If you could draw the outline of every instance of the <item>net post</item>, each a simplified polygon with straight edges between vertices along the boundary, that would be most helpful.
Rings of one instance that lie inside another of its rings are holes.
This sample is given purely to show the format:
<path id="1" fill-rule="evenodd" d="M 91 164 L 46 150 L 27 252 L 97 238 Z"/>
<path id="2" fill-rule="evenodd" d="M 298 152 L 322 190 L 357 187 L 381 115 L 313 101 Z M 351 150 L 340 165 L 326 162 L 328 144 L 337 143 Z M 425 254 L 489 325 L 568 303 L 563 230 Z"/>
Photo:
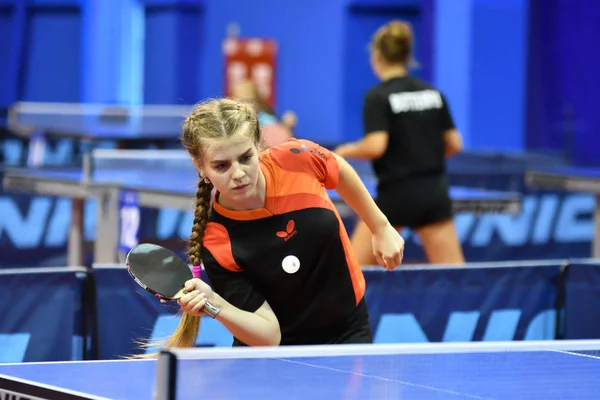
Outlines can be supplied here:
<path id="1" fill-rule="evenodd" d="M 176 400 L 177 361 L 176 355 L 172 352 L 167 350 L 163 350 L 159 354 L 156 366 L 154 387 L 153 400 Z"/>

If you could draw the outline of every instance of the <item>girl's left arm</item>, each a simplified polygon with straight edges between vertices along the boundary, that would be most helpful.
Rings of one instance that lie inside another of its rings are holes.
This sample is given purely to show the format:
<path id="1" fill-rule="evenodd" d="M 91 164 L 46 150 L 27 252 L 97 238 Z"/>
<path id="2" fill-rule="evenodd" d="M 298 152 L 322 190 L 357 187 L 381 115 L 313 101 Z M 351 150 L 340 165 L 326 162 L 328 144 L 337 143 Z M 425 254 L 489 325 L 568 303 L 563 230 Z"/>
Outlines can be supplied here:
<path id="1" fill-rule="evenodd" d="M 336 154 L 335 156 L 339 166 L 339 176 L 336 190 L 341 197 L 358 215 L 366 224 L 373 235 L 373 247 L 374 253 L 378 262 L 389 270 L 393 269 L 401 263 L 404 247 L 404 241 L 397 230 L 391 225 L 387 218 L 378 207 L 357 173 L 351 165 L 346 160 Z"/>

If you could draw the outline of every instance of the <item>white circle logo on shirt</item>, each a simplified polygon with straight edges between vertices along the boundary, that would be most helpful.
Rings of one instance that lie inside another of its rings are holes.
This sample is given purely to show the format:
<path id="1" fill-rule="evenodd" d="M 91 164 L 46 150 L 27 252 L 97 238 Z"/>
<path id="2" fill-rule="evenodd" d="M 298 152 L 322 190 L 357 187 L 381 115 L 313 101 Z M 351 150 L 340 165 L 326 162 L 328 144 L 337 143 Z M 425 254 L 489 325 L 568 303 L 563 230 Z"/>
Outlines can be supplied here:
<path id="1" fill-rule="evenodd" d="M 284 258 L 282 262 L 282 267 L 284 271 L 290 274 L 296 273 L 299 270 L 300 266 L 300 262 L 299 260 L 296 256 L 290 255 Z"/>

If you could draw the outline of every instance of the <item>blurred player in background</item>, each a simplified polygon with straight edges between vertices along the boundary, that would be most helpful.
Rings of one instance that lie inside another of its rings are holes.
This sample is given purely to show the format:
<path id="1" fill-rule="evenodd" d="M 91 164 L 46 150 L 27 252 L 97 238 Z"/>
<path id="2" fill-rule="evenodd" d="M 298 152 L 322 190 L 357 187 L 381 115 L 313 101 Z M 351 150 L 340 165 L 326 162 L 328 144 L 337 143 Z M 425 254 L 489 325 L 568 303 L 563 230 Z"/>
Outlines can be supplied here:
<path id="1" fill-rule="evenodd" d="M 464 263 L 464 258 L 453 220 L 452 204 L 445 172 L 445 158 L 458 154 L 462 149 L 462 138 L 455 126 L 445 98 L 441 93 L 430 85 L 409 75 L 407 68 L 412 59 L 413 34 L 410 25 L 400 21 L 393 21 L 377 29 L 370 45 L 371 56 L 370 60 L 374 73 L 382 81 L 367 92 L 364 99 L 363 108 L 364 137 L 357 142 L 340 145 L 335 151 L 340 157 L 371 160 L 378 182 L 376 203 L 397 229 L 409 227 L 419 235 L 429 263 L 456 264 Z M 360 221 L 353 232 L 352 244 L 361 265 L 375 265 L 372 253 L 371 235 L 364 222 Z"/>
<path id="2" fill-rule="evenodd" d="M 285 112 L 279 120 L 276 113 L 263 99 L 259 92 L 258 87 L 252 80 L 244 80 L 233 88 L 232 98 L 253 104 L 255 107 L 260 125 L 263 138 L 263 147 L 270 147 L 284 142 L 293 136 L 293 130 L 297 123 L 297 117 L 293 112 L 289 111 Z"/>

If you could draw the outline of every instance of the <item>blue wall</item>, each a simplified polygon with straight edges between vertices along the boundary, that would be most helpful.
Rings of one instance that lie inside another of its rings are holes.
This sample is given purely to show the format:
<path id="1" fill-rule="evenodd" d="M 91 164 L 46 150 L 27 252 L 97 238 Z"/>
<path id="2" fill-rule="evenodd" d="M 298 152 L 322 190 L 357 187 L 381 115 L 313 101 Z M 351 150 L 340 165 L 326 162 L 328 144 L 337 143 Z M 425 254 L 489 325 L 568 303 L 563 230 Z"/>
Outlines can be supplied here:
<path id="1" fill-rule="evenodd" d="M 238 23 L 242 36 L 273 37 L 279 44 L 277 79 L 277 111 L 295 110 L 299 117 L 298 135 L 326 143 L 352 139 L 361 136 L 361 104 L 364 91 L 376 82 L 368 64 L 367 44 L 375 28 L 394 17 L 411 21 L 417 36 L 416 55 L 422 66 L 414 74 L 439 86 L 448 97 L 455 119 L 465 138 L 466 147 L 511 150 L 545 148 L 561 151 L 569 142 L 565 130 L 565 113 L 570 110 L 575 123 L 570 129 L 576 158 L 593 160 L 600 141 L 595 133 L 600 127 L 600 114 L 595 111 L 594 95 L 600 88 L 595 72 L 600 65 L 597 49 L 600 42 L 595 23 L 600 17 L 600 2 L 593 0 L 570 2 L 559 0 L 306 0 L 302 1 L 260 0 L 125 0 L 113 3 L 102 0 L 0 0 L 0 110 L 16 100 L 63 101 L 133 102 L 191 104 L 203 98 L 222 95 L 224 66 L 221 45 L 229 23 Z"/>
<path id="2" fill-rule="evenodd" d="M 600 80 L 597 75 L 600 68 L 600 35 L 598 25 L 600 18 L 600 2 L 596 0 L 581 0 L 574 2 L 553 0 L 551 1 L 532 1 L 532 10 L 529 28 L 531 36 L 529 70 L 528 131 L 526 138 L 528 147 L 549 149 L 570 155 L 575 162 L 582 164 L 600 164 L 600 114 L 598 110 L 598 93 L 600 93 Z"/>
<path id="3" fill-rule="evenodd" d="M 13 76 L 14 73 L 11 69 L 11 60 L 14 56 L 13 43 L 13 37 L 11 29 L 13 14 L 12 7 L 0 4 L 0 82 L 2 82 L 0 93 L 0 108 L 4 107 L 9 104 L 10 100 L 14 98 L 16 86 L 9 81 L 9 77 Z"/>
<path id="4" fill-rule="evenodd" d="M 207 70 L 214 69 L 213 64 L 206 59 L 207 31 L 204 9 L 202 3 L 188 4 L 182 3 L 171 6 L 162 5 L 155 2 L 148 2 L 144 12 L 145 16 L 144 36 L 146 45 L 144 49 L 143 74 L 144 102 L 150 104 L 163 104 L 167 103 L 182 104 L 193 104 L 201 98 L 202 85 L 200 82 L 201 74 Z M 216 96 L 215 92 L 206 96 Z"/>
<path id="5" fill-rule="evenodd" d="M 70 0 L 55 1 L 31 0 L 9 1 L 3 0 L 0 4 L 0 59 L 3 65 L 0 69 L 0 109 L 6 108 L 16 100 L 43 101 L 78 101 L 80 97 L 81 79 L 81 43 L 80 38 L 82 30 L 79 1 Z"/>
<path id="6" fill-rule="evenodd" d="M 513 151 L 524 150 L 527 60 L 527 23 L 529 2 L 525 0 L 438 0 L 435 15 L 434 76 L 433 81 L 448 96 L 458 127 L 462 131 L 466 148 L 488 148 Z"/>
<path id="7" fill-rule="evenodd" d="M 82 27 L 81 42 L 83 49 L 81 60 L 82 81 L 81 96 L 81 101 L 85 102 L 124 103 L 139 103 L 143 101 L 143 85 L 144 9 L 138 0 L 121 0 L 115 1 L 87 0 L 82 2 L 81 13 Z"/>
<path id="8" fill-rule="evenodd" d="M 58 8 L 32 7 L 27 10 L 25 29 L 25 36 L 27 41 L 24 45 L 25 52 L 22 56 L 23 71 L 21 93 L 21 99 L 31 101 L 78 101 L 83 83 L 81 79 L 82 73 L 80 66 L 82 44 L 80 39 L 82 28 L 79 7 L 65 5 Z"/>

